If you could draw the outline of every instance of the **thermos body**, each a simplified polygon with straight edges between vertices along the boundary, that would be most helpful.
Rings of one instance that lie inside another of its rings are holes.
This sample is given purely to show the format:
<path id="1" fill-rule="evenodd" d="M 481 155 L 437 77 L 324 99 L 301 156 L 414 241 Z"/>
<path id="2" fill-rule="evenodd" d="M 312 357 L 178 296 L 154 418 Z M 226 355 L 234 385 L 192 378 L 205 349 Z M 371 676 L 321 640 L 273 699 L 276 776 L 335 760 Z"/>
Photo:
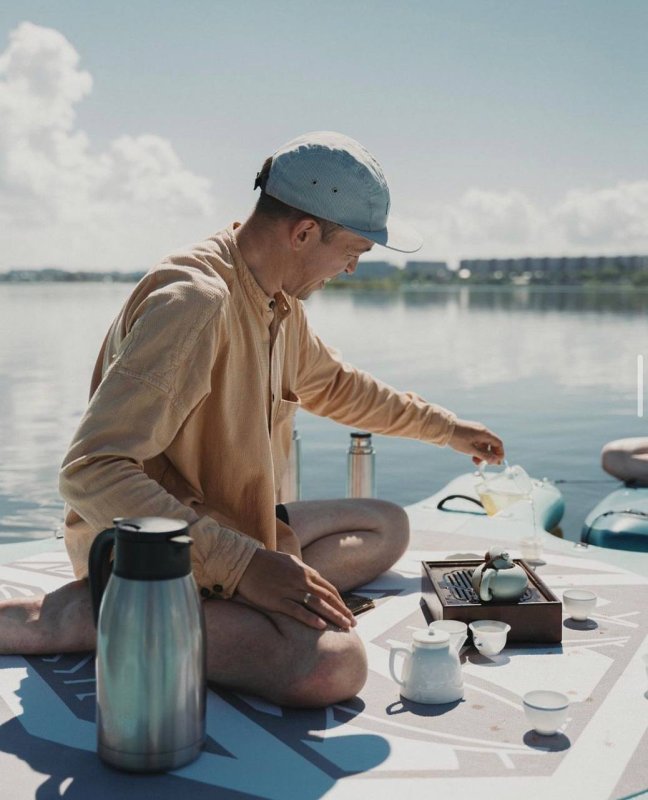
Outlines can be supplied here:
<path id="1" fill-rule="evenodd" d="M 283 478 L 279 490 L 279 501 L 282 503 L 293 502 L 301 499 L 301 436 L 297 430 L 293 428 L 290 451 Z"/>
<path id="2" fill-rule="evenodd" d="M 347 497 L 354 498 L 370 498 L 376 496 L 375 468 L 375 451 L 372 443 L 371 434 L 355 432 L 350 434 L 350 444 L 347 456 Z"/>
<path id="3" fill-rule="evenodd" d="M 198 756 L 205 740 L 206 678 L 206 639 L 203 610 L 191 569 L 189 549 L 192 542 L 185 522 L 152 517 L 115 520 L 116 527 L 98 534 L 91 547 L 89 559 L 89 579 L 97 630 L 96 663 L 96 705 L 97 747 L 100 758 L 113 767 L 132 772 L 156 772 L 176 769 L 187 764 Z"/>
<path id="4" fill-rule="evenodd" d="M 160 581 L 141 581 L 125 579 L 112 575 L 105 592 L 99 617 L 96 664 L 97 692 L 97 734 L 98 754 L 105 762 L 124 770 L 142 772 L 176 769 L 197 757 L 204 743 L 205 693 L 204 623 L 199 599 L 191 576 Z"/>

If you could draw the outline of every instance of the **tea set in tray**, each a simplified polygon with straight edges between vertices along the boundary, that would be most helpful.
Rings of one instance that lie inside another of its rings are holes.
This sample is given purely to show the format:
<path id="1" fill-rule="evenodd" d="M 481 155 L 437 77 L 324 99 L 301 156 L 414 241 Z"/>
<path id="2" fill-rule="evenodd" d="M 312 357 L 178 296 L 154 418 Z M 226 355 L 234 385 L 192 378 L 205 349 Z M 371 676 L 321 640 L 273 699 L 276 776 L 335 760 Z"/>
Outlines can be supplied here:
<path id="1" fill-rule="evenodd" d="M 501 547 L 491 547 L 483 561 L 465 559 L 453 561 L 423 562 L 423 596 L 433 621 L 428 628 L 414 632 L 411 650 L 395 646 L 390 653 L 390 673 L 401 688 L 401 696 L 411 701 L 425 703 L 453 703 L 463 698 L 463 686 L 459 654 L 470 630 L 475 648 L 485 656 L 496 656 L 504 647 L 508 638 L 513 641 L 556 643 L 562 639 L 562 603 L 522 559 L 512 559 Z M 405 656 L 401 676 L 397 675 L 396 660 L 399 655 Z"/>
<path id="2" fill-rule="evenodd" d="M 400 686 L 401 697 L 414 702 L 432 704 L 455 704 L 463 698 L 464 691 L 459 653 L 471 633 L 474 647 L 485 657 L 497 656 L 505 646 L 507 641 L 549 644 L 562 642 L 562 603 L 524 559 L 512 559 L 505 548 L 492 546 L 481 560 L 464 559 L 422 562 L 424 601 L 432 621 L 427 628 L 413 632 L 411 648 L 393 647 L 390 656 L 390 674 Z M 536 733 L 551 735 L 559 731 L 567 716 L 568 698 L 560 692 L 541 689 L 527 692 L 521 704 Z M 527 477 L 522 467 L 507 467 L 492 479 L 480 469 L 481 482 L 477 487 L 480 497 L 497 494 L 500 502 L 490 509 L 483 503 L 489 515 L 500 512 L 505 506 L 503 498 L 510 503 L 529 493 L 521 478 Z M 596 604 L 596 595 L 576 588 L 563 593 L 566 610 L 575 620 L 586 620 Z M 404 657 L 401 667 L 397 669 L 397 658 Z"/>

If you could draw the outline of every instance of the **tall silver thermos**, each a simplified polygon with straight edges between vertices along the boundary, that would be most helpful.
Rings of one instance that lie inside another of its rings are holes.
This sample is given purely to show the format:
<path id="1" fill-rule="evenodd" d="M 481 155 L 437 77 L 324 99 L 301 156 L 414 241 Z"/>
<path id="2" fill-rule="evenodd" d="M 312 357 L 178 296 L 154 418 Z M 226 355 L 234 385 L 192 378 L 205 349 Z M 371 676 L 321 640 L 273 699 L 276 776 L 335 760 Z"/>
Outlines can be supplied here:
<path id="1" fill-rule="evenodd" d="M 350 444 L 347 457 L 347 497 L 375 497 L 376 493 L 375 468 L 375 451 L 372 444 L 371 433 L 353 432 L 350 435 Z"/>
<path id="2" fill-rule="evenodd" d="M 191 540 L 186 522 L 154 517 L 115 520 L 115 528 L 100 533 L 93 542 L 89 559 L 89 578 L 97 631 L 96 671 L 97 685 L 97 742 L 99 757 L 110 765 L 127 771 L 150 772 L 175 769 L 197 758 L 204 743 L 206 686 L 204 621 L 201 603 L 191 571 L 190 550 Z M 114 548 L 114 558 L 111 569 L 110 555 Z"/>
<path id="3" fill-rule="evenodd" d="M 278 500 L 282 503 L 293 502 L 301 499 L 301 438 L 297 429 L 293 429 L 292 434 L 290 450 L 283 478 L 279 490 Z"/>

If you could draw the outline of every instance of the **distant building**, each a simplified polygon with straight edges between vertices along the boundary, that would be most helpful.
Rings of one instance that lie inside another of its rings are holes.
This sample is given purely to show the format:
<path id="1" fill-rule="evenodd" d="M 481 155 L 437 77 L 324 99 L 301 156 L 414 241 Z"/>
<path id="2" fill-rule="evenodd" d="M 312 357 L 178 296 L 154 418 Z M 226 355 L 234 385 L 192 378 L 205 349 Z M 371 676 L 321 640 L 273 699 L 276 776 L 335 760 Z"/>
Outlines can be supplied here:
<path id="1" fill-rule="evenodd" d="M 446 282 L 450 280 L 452 274 L 448 267 L 447 263 L 442 261 L 407 261 L 404 270 L 404 278 L 409 281 L 425 281 Z"/>
<path id="2" fill-rule="evenodd" d="M 541 283 L 576 284 L 586 280 L 610 280 L 625 279 L 630 280 L 635 273 L 648 270 L 648 256 L 580 256 L 576 257 L 533 257 L 498 259 L 465 259 L 460 262 L 460 270 L 469 270 L 472 281 L 528 283 Z"/>
<path id="3" fill-rule="evenodd" d="M 345 273 L 339 276 L 338 280 L 349 281 L 360 280 L 364 281 L 377 280 L 393 277 L 397 277 L 400 271 L 397 267 L 385 261 L 361 261 L 358 265 L 354 273 L 349 275 Z"/>

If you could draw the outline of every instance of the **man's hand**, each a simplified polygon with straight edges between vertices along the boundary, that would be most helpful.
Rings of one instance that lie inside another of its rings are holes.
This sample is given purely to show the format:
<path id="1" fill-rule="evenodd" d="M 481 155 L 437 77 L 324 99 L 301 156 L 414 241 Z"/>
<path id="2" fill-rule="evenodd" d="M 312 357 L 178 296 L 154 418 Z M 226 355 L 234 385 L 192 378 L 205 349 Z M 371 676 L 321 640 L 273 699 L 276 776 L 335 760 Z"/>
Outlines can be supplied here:
<path id="1" fill-rule="evenodd" d="M 328 622 L 341 628 L 348 629 L 356 624 L 354 617 L 344 604 L 337 590 L 315 570 L 293 555 L 258 548 L 238 584 L 237 591 L 244 600 L 261 609 L 286 614 L 311 627 L 322 630 Z"/>
<path id="2" fill-rule="evenodd" d="M 474 464 L 478 465 L 482 460 L 490 464 L 498 464 L 502 462 L 505 456 L 503 442 L 481 423 L 457 419 L 454 431 L 447 445 L 460 452 L 470 455 Z"/>

